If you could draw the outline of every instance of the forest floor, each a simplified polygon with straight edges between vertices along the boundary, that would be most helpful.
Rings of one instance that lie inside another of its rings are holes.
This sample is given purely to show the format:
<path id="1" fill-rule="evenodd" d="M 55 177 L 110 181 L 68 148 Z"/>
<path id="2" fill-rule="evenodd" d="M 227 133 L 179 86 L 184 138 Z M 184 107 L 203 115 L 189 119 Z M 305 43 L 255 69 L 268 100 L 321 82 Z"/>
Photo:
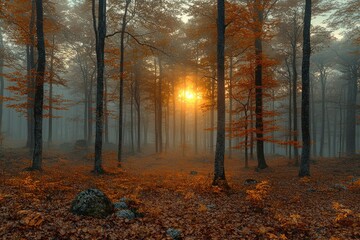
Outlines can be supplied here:
<path id="1" fill-rule="evenodd" d="M 74 154 L 48 151 L 44 154 L 44 172 L 27 172 L 22 170 L 30 165 L 29 153 L 23 149 L 5 149 L 0 162 L 0 239 L 171 239 L 166 232 L 168 228 L 180 229 L 182 239 L 360 239 L 360 159 L 317 159 L 311 166 L 312 177 L 301 179 L 297 177 L 298 170 L 283 157 L 274 157 L 268 161 L 270 169 L 259 172 L 254 171 L 255 161 L 251 161 L 251 167 L 247 169 L 243 168 L 243 163 L 236 159 L 226 160 L 227 178 L 231 189 L 226 191 L 212 186 L 212 156 L 182 156 L 173 153 L 147 156 L 140 155 L 126 158 L 121 169 L 117 168 L 115 153 L 104 153 L 104 167 L 107 173 L 99 176 L 92 174 L 92 161 Z M 133 199 L 138 209 L 145 216 L 133 220 L 121 219 L 114 214 L 104 219 L 98 219 L 73 215 L 69 210 L 73 199 L 81 191 L 92 187 L 100 188 L 114 203 L 124 196 Z M 256 179 L 258 184 L 244 185 L 245 179 Z"/>

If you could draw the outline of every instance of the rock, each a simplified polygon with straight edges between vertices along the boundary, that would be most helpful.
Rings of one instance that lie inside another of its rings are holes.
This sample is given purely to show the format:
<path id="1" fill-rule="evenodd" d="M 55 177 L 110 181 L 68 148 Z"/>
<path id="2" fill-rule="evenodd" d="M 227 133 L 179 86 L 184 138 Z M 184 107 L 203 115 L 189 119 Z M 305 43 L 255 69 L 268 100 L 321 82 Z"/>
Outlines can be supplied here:
<path id="1" fill-rule="evenodd" d="M 131 220 L 136 218 L 136 216 L 134 212 L 128 209 L 123 209 L 125 210 L 121 210 L 116 213 L 116 214 L 118 217 L 127 219 Z"/>
<path id="2" fill-rule="evenodd" d="M 73 201 L 71 208 L 71 212 L 77 215 L 90 216 L 98 218 L 103 218 L 113 213 L 114 209 L 113 205 L 109 198 L 102 192 L 98 189 L 87 189 L 87 190 L 80 192 Z"/>
<path id="3" fill-rule="evenodd" d="M 127 209 L 128 207 L 127 203 L 122 201 L 114 203 L 114 208 L 117 209 Z"/>
<path id="4" fill-rule="evenodd" d="M 172 228 L 168 228 L 170 229 L 167 229 L 166 234 L 170 236 L 172 239 L 176 240 L 180 240 L 181 238 L 181 231 L 177 229 Z"/>
<path id="5" fill-rule="evenodd" d="M 191 170 L 190 175 L 197 175 L 199 173 L 196 171 L 192 171 Z"/>
<path id="6" fill-rule="evenodd" d="M 216 205 L 214 204 L 210 204 L 206 206 L 209 210 L 217 208 L 216 207 Z"/>
<path id="7" fill-rule="evenodd" d="M 341 184 L 335 184 L 333 188 L 339 190 L 347 190 L 347 187 L 345 185 Z"/>
<path id="8" fill-rule="evenodd" d="M 251 179 L 247 179 L 244 181 L 244 185 L 251 185 L 256 184 L 259 182 L 257 180 Z"/>
<path id="9" fill-rule="evenodd" d="M 306 192 L 316 192 L 316 189 L 312 188 L 310 188 L 306 190 L 308 191 Z"/>

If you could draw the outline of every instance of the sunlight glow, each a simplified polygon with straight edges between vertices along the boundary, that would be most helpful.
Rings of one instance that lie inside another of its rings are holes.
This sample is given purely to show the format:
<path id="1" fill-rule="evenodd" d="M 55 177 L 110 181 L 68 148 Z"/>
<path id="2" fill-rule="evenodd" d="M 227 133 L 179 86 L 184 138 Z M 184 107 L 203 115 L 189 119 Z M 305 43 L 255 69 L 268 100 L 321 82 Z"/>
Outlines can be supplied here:
<path id="1" fill-rule="evenodd" d="M 201 99 L 201 95 L 199 93 L 195 93 L 195 92 L 189 89 L 181 89 L 178 96 L 180 100 L 181 101 L 193 104 L 196 100 L 200 100 Z"/>

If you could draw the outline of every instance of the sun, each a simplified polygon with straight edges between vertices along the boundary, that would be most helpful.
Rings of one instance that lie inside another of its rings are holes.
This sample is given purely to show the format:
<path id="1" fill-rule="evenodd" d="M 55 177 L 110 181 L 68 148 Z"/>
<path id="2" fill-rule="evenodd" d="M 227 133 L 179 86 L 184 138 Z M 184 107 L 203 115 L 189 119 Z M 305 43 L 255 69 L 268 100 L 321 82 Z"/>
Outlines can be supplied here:
<path id="1" fill-rule="evenodd" d="M 200 99 L 200 95 L 189 89 L 181 89 L 178 96 L 180 100 L 181 101 L 189 103 L 195 103 L 195 101 Z"/>

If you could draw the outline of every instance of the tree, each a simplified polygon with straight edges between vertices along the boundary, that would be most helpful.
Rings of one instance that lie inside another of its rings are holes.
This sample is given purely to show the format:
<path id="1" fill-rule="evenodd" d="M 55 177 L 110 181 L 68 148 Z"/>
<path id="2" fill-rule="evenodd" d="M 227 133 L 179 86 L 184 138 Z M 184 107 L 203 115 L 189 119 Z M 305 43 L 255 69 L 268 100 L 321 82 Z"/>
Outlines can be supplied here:
<path id="1" fill-rule="evenodd" d="M 119 135 L 118 150 L 118 154 L 117 158 L 119 165 L 119 167 L 122 160 L 123 135 L 123 119 L 124 97 L 124 54 L 125 48 L 124 41 L 126 26 L 128 22 L 127 21 L 127 14 L 129 5 L 131 1 L 132 0 L 126 0 L 125 9 L 125 11 L 122 20 L 120 43 L 120 87 L 119 108 Z"/>
<path id="2" fill-rule="evenodd" d="M 102 165 L 102 150 L 103 128 L 103 106 L 104 84 L 104 67 L 105 69 L 104 60 L 104 53 L 106 33 L 106 0 L 99 0 L 98 9 L 98 23 L 96 23 L 95 4 L 95 0 L 92 0 L 92 5 L 93 25 L 95 34 L 96 42 L 97 83 L 96 100 L 96 125 L 95 148 L 95 152 L 94 173 L 100 174 L 104 172 Z"/>
<path id="3" fill-rule="evenodd" d="M 225 175 L 224 161 L 225 147 L 225 64 L 224 66 L 225 58 L 225 0 L 217 0 L 217 9 L 218 13 L 217 18 L 217 89 L 218 87 L 217 108 L 218 112 L 217 119 L 217 129 L 216 148 L 215 157 L 214 174 L 213 185 L 218 186 L 227 186 Z"/>
<path id="4" fill-rule="evenodd" d="M 44 36 L 44 32 L 43 25 L 44 27 L 43 18 L 43 0 L 36 0 L 36 27 L 37 45 L 38 57 L 37 70 L 35 82 L 35 89 L 34 112 L 34 143 L 33 158 L 31 170 L 42 170 L 42 134 L 43 130 L 42 127 L 43 113 L 44 91 L 44 78 L 46 62 L 46 56 Z"/>
<path id="5" fill-rule="evenodd" d="M 311 10 L 312 0 L 306 0 L 305 9 L 304 21 L 303 38 L 303 49 L 302 72 L 302 89 L 301 116 L 302 138 L 303 146 L 302 151 L 301 162 L 299 174 L 300 177 L 310 176 L 310 66 L 311 44 L 310 34 L 311 20 Z"/>
<path id="6" fill-rule="evenodd" d="M 3 100 L 4 94 L 4 78 L 3 74 L 4 64 L 4 52 L 3 33 L 3 28 L 2 24 L 3 24 L 2 20 L 0 20 L 0 138 L 1 136 L 2 127 L 3 117 L 3 104 L 4 98 Z"/>

